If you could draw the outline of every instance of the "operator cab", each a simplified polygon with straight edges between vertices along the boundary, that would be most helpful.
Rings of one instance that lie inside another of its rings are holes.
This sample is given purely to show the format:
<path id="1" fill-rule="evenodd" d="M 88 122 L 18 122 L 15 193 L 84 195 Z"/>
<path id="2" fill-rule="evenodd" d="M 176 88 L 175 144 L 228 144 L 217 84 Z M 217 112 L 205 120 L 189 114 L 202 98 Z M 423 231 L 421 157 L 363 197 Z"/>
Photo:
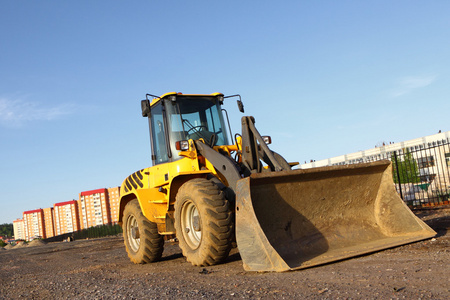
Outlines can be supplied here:
<path id="1" fill-rule="evenodd" d="M 203 139 L 206 145 L 212 146 L 229 145 L 229 138 L 227 134 L 224 120 L 220 105 L 222 104 L 223 98 L 223 94 L 201 95 L 187 95 L 172 93 L 161 96 L 153 100 L 151 105 L 148 100 L 142 100 L 142 114 L 149 117 L 150 132 L 152 152 L 152 160 L 154 165 L 174 161 L 183 158 L 177 154 L 180 151 L 175 148 L 176 142 L 191 139 L 196 140 Z"/>

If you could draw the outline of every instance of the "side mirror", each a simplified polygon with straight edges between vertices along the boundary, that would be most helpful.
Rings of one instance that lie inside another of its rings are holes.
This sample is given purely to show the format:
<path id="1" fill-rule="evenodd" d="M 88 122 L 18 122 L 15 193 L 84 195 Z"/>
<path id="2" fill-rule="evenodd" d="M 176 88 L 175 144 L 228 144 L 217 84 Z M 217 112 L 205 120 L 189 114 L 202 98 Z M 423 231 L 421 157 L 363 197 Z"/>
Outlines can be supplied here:
<path id="1" fill-rule="evenodd" d="M 149 117 L 150 115 L 150 101 L 148 100 L 141 100 L 141 104 L 142 116 L 145 117 Z"/>
<path id="2" fill-rule="evenodd" d="M 238 108 L 240 112 L 244 113 L 244 106 L 241 100 L 237 100 L 237 102 Z"/>

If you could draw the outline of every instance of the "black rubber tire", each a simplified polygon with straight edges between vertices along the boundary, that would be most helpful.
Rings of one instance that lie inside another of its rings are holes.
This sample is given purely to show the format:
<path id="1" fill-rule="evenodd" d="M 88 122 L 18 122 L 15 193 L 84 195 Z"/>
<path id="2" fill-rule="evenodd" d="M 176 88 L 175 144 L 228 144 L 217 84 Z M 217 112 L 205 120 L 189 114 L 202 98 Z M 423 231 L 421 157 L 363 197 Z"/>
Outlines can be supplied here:
<path id="1" fill-rule="evenodd" d="M 216 184 L 204 178 L 196 178 L 184 183 L 179 190 L 176 197 L 175 208 L 175 222 L 176 234 L 179 241 L 179 246 L 187 260 L 194 266 L 203 266 L 214 265 L 222 262 L 227 258 L 231 248 L 234 228 L 232 214 L 229 203 L 222 192 Z M 190 218 L 191 215 L 195 217 Z"/>
<path id="2" fill-rule="evenodd" d="M 148 263 L 157 261 L 161 258 L 164 247 L 164 239 L 158 232 L 156 223 L 149 221 L 142 213 L 138 200 L 134 199 L 127 204 L 124 210 L 122 227 L 123 229 L 124 242 L 128 256 L 133 263 L 140 264 Z M 135 238 L 132 236 L 133 227 L 139 232 L 139 236 Z"/>

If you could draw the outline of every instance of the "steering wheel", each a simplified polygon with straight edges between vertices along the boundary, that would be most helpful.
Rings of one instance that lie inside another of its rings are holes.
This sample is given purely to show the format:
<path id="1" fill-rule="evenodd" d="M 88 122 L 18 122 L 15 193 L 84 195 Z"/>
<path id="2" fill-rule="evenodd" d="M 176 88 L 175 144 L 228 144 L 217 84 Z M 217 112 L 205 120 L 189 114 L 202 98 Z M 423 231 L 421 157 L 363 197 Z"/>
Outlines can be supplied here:
<path id="1" fill-rule="evenodd" d="M 197 125 L 199 126 L 195 126 L 187 130 L 187 134 L 189 135 L 191 131 L 198 132 L 199 132 L 201 128 L 204 128 L 207 132 L 207 127 L 203 125 Z"/>

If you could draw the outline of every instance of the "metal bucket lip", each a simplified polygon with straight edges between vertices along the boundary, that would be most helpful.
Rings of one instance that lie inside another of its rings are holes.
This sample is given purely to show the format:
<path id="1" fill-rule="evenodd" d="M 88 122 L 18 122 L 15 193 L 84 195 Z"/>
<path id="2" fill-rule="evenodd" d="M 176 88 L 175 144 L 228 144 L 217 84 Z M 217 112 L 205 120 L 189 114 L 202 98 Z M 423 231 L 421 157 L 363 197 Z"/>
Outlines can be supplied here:
<path id="1" fill-rule="evenodd" d="M 388 159 L 374 162 L 345 165 L 329 166 L 304 169 L 298 169 L 285 171 L 256 173 L 250 175 L 249 177 L 243 178 L 239 181 L 247 181 L 252 182 L 252 185 L 260 185 L 265 184 L 268 182 L 287 182 L 300 179 L 308 181 L 315 180 L 321 180 L 329 178 L 347 176 L 352 176 L 366 174 L 380 173 L 391 167 L 391 163 Z"/>
<path id="2" fill-rule="evenodd" d="M 254 173 L 249 176 L 250 178 L 254 179 L 270 177 L 277 177 L 281 176 L 286 175 L 286 176 L 298 174 L 298 175 L 303 174 L 319 173 L 324 172 L 337 171 L 342 172 L 340 171 L 363 169 L 367 170 L 369 166 L 376 169 L 380 168 L 381 169 L 386 168 L 391 165 L 391 161 L 387 160 L 380 160 L 378 161 L 363 163 L 343 165 L 327 166 L 311 168 L 303 169 L 297 169 L 285 171 L 274 172 L 270 172 Z"/>
<path id="3" fill-rule="evenodd" d="M 347 165 L 330 166 L 307 169 L 299 169 L 290 171 L 270 172 L 255 174 L 239 180 L 237 189 L 236 234 L 238 246 L 242 257 L 245 270 L 262 272 L 269 271 L 275 271 L 279 272 L 302 269 L 360 256 L 386 249 L 411 243 L 433 237 L 437 234 L 409 211 L 410 217 L 417 222 L 418 229 L 413 232 L 405 232 L 398 236 L 392 235 L 375 239 L 356 245 L 350 245 L 346 247 L 332 247 L 330 251 L 325 251 L 321 254 L 303 261 L 292 260 L 285 252 L 280 252 L 280 248 L 275 245 L 265 229 L 254 206 L 254 202 L 261 197 L 254 198 L 253 187 L 259 188 L 264 185 L 289 184 L 296 181 L 308 182 L 326 180 L 336 177 L 343 177 L 347 181 L 353 181 L 352 177 L 360 175 L 369 176 L 380 174 L 376 176 L 382 183 L 388 195 L 395 195 L 395 209 L 401 209 L 405 214 L 405 209 L 409 210 L 395 191 L 393 185 L 388 184 L 392 181 L 391 170 L 391 164 L 389 160 Z M 376 210 L 374 214 L 380 214 Z"/>
<path id="4" fill-rule="evenodd" d="M 425 227 L 421 232 L 414 234 L 397 237 L 386 238 L 384 243 L 380 246 L 375 245 L 381 241 L 375 241 L 372 243 L 363 244 L 353 247 L 355 249 L 346 253 L 343 251 L 337 255 L 333 256 L 326 253 L 295 267 L 290 267 L 281 271 L 291 271 L 304 269 L 337 262 L 359 257 L 365 256 L 385 250 L 399 247 L 414 243 L 433 238 L 437 233 L 433 230 L 427 230 Z M 371 246 L 367 245 L 374 244 Z"/>

